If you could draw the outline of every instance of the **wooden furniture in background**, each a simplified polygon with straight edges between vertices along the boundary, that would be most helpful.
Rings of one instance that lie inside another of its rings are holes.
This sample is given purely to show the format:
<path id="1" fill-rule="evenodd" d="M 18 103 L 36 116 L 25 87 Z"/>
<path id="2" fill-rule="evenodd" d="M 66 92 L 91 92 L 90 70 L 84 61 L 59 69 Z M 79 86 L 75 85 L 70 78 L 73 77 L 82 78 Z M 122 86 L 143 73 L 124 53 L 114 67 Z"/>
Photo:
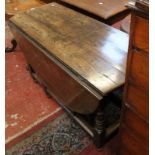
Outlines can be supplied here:
<path id="1" fill-rule="evenodd" d="M 11 17 L 17 13 L 25 11 L 32 8 L 38 7 L 44 4 L 46 4 L 41 0 L 5 0 L 5 11 L 6 19 L 7 19 Z"/>
<path id="2" fill-rule="evenodd" d="M 80 12 L 92 17 L 108 24 L 112 24 L 124 18 L 129 12 L 128 8 L 125 7 L 125 4 L 129 1 L 127 0 L 54 0 L 57 2 L 73 9 Z"/>
<path id="3" fill-rule="evenodd" d="M 13 16 L 18 13 L 23 12 L 27 10 L 36 8 L 37 7 L 41 7 L 39 6 L 46 4 L 43 1 L 39 0 L 5 0 L 5 19 L 6 21 Z M 7 47 L 5 48 L 5 52 L 13 52 L 15 49 L 17 45 L 17 43 L 15 39 L 13 38 L 11 41 L 12 47 Z"/>
<path id="4" fill-rule="evenodd" d="M 115 132 L 119 124 L 119 115 L 115 116 L 115 112 L 112 110 L 106 110 L 113 116 L 115 121 L 107 126 L 106 122 L 110 115 L 105 116 L 105 108 L 108 108 L 112 101 L 108 99 L 114 98 L 116 91 L 120 89 L 124 83 L 125 79 L 125 68 L 128 45 L 128 35 L 125 33 L 104 24 L 94 19 L 70 9 L 56 3 L 50 3 L 39 8 L 33 9 L 17 15 L 10 19 L 9 23 L 13 33 L 24 53 L 28 63 L 28 68 L 31 73 L 33 78 L 42 83 L 47 93 L 53 96 L 72 117 L 75 120 L 92 136 L 97 146 L 100 147 L 103 141 L 108 138 L 111 134 Z M 90 118 L 90 124 L 82 120 L 79 115 Z"/>
<path id="5" fill-rule="evenodd" d="M 128 55 L 127 66 L 127 70 L 125 86 L 125 92 L 123 110 L 122 121 L 120 129 L 121 143 L 121 155 L 148 155 L 149 133 L 149 28 L 148 9 L 148 5 L 149 7 L 148 1 L 137 1 L 136 5 L 128 5 L 132 10 L 131 22 L 130 39 L 129 51 Z"/>

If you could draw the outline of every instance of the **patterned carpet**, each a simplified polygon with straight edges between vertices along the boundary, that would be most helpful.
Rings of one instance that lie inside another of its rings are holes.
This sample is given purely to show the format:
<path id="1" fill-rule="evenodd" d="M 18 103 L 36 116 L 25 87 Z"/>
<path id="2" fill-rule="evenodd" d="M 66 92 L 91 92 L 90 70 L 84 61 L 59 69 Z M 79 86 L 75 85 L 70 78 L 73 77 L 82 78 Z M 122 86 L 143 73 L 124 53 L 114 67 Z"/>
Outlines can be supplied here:
<path id="1" fill-rule="evenodd" d="M 92 143 L 91 140 L 87 134 L 78 126 L 66 115 L 68 114 L 64 114 L 59 117 L 54 120 L 55 121 L 50 122 L 45 126 L 27 138 L 23 140 L 19 143 L 15 145 L 10 149 L 6 151 L 6 155 L 76 155 L 80 154 L 80 152 L 90 144 Z"/>

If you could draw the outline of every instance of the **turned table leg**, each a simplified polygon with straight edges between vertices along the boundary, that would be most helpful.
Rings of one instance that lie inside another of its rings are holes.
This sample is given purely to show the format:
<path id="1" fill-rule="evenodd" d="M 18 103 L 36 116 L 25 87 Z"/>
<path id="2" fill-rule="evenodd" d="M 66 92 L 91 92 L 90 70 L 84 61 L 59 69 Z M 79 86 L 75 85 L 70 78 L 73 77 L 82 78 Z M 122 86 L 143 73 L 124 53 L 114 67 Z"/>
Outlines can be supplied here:
<path id="1" fill-rule="evenodd" d="M 95 120 L 95 130 L 94 143 L 98 149 L 99 148 L 102 147 L 103 143 L 105 138 L 104 139 L 105 135 L 105 119 L 103 109 L 104 108 L 102 104 L 100 104 L 96 113 Z"/>
<path id="2" fill-rule="evenodd" d="M 106 114 L 105 109 L 109 103 L 110 103 L 111 99 L 108 94 L 106 97 L 105 95 L 103 99 L 100 103 L 96 111 L 94 126 L 95 130 L 94 137 L 94 144 L 95 144 L 97 148 L 101 148 L 107 140 L 108 137 L 106 136 L 108 136 L 106 130 L 107 130 L 107 126 L 106 123 L 107 125 L 106 121 L 107 123 L 107 118 Z"/>
<path id="3" fill-rule="evenodd" d="M 11 41 L 12 47 L 10 48 L 11 47 L 6 47 L 5 50 L 6 53 L 13 52 L 17 46 L 17 43 L 15 39 L 12 39 Z"/>

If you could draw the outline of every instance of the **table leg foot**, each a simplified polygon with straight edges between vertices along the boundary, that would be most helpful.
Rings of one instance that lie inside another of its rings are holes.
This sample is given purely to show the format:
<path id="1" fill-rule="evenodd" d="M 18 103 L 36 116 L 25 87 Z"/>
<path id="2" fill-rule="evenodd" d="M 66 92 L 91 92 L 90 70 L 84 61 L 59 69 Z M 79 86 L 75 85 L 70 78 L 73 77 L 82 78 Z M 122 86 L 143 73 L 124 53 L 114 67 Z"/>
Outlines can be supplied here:
<path id="1" fill-rule="evenodd" d="M 11 47 L 6 47 L 5 50 L 6 53 L 13 52 L 17 46 L 17 43 L 15 39 L 12 39 L 11 41 L 12 47 L 10 48 Z"/>
<path id="2" fill-rule="evenodd" d="M 30 64 L 29 63 L 26 67 L 26 68 L 29 72 L 32 78 L 35 83 L 38 83 L 38 81 L 35 75 L 35 71 L 34 70 Z"/>

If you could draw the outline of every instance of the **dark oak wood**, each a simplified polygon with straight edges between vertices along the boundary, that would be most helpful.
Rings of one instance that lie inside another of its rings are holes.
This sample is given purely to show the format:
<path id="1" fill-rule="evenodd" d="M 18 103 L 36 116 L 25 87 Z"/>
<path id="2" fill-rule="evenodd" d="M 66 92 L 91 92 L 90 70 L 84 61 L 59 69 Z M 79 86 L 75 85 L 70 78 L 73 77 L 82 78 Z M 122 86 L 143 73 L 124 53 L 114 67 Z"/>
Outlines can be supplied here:
<path id="1" fill-rule="evenodd" d="M 107 96 L 114 91 L 121 88 L 125 80 L 125 68 L 128 44 L 128 35 L 116 29 L 106 25 L 94 19 L 79 13 L 73 10 L 60 5 L 56 3 L 50 3 L 52 4 L 45 5 L 39 8 L 28 10 L 11 18 L 9 24 L 13 33 L 24 53 L 30 67 L 31 75 L 45 88 L 47 95 L 52 95 L 79 124 L 94 138 L 98 147 L 101 147 L 102 142 L 102 138 L 106 137 L 118 129 L 119 121 L 118 121 L 105 129 L 105 124 L 102 118 L 106 120 L 103 113 L 99 107 L 102 105 L 104 107 L 111 102 L 106 100 Z M 74 113 L 82 114 L 87 117 L 89 115 L 95 115 L 94 125 L 93 129 L 89 128 L 88 125 L 84 125 L 76 117 L 73 117 Z"/>
<path id="2" fill-rule="evenodd" d="M 49 87 L 53 94 L 55 96 L 63 103 L 72 110 L 76 112 L 87 114 L 87 113 L 91 113 L 95 111 L 101 98 L 100 96 L 96 96 L 93 94 L 88 90 L 79 84 L 75 79 L 70 76 L 62 69 L 56 64 L 54 63 L 43 53 L 26 39 L 18 33 L 14 35 L 16 36 L 16 38 L 19 42 L 19 44 L 22 49 L 23 50 L 28 62 L 28 64 L 31 64 L 36 72 L 45 82 L 48 87 Z M 27 51 L 31 51 L 32 52 L 27 52 Z"/>
<path id="3" fill-rule="evenodd" d="M 149 44 L 149 22 L 147 10 L 148 4 L 144 7 L 145 9 L 143 10 L 142 4 L 145 4 L 141 1 L 137 1 L 133 7 L 130 5 L 132 9 L 131 22 L 130 37 L 129 50 L 127 62 L 127 66 L 125 86 L 125 90 L 122 119 L 120 130 L 121 142 L 121 148 L 120 155 L 128 154 L 141 155 L 139 154 L 145 155 L 149 155 Z M 126 153 L 123 151 L 126 150 Z"/>
<path id="4" fill-rule="evenodd" d="M 126 16 L 129 12 L 128 8 L 124 6 L 129 1 L 127 0 L 92 0 L 54 0 L 57 2 L 80 12 L 99 20 L 101 20 L 101 21 L 109 24 L 113 24 L 113 23 L 118 21 Z"/>
<path id="5" fill-rule="evenodd" d="M 53 4 L 43 6 L 39 9 L 30 10 L 22 14 L 19 14 L 12 18 L 11 21 L 13 23 L 23 31 L 40 45 L 43 47 L 45 47 L 49 54 L 50 54 L 56 59 L 63 64 L 70 70 L 86 82 L 86 84 L 94 88 L 103 95 L 120 86 L 124 83 L 124 75 L 125 71 L 126 57 L 128 45 L 128 35 L 120 31 L 105 25 L 102 23 L 78 13 L 64 7 L 55 3 L 51 3 Z"/>

